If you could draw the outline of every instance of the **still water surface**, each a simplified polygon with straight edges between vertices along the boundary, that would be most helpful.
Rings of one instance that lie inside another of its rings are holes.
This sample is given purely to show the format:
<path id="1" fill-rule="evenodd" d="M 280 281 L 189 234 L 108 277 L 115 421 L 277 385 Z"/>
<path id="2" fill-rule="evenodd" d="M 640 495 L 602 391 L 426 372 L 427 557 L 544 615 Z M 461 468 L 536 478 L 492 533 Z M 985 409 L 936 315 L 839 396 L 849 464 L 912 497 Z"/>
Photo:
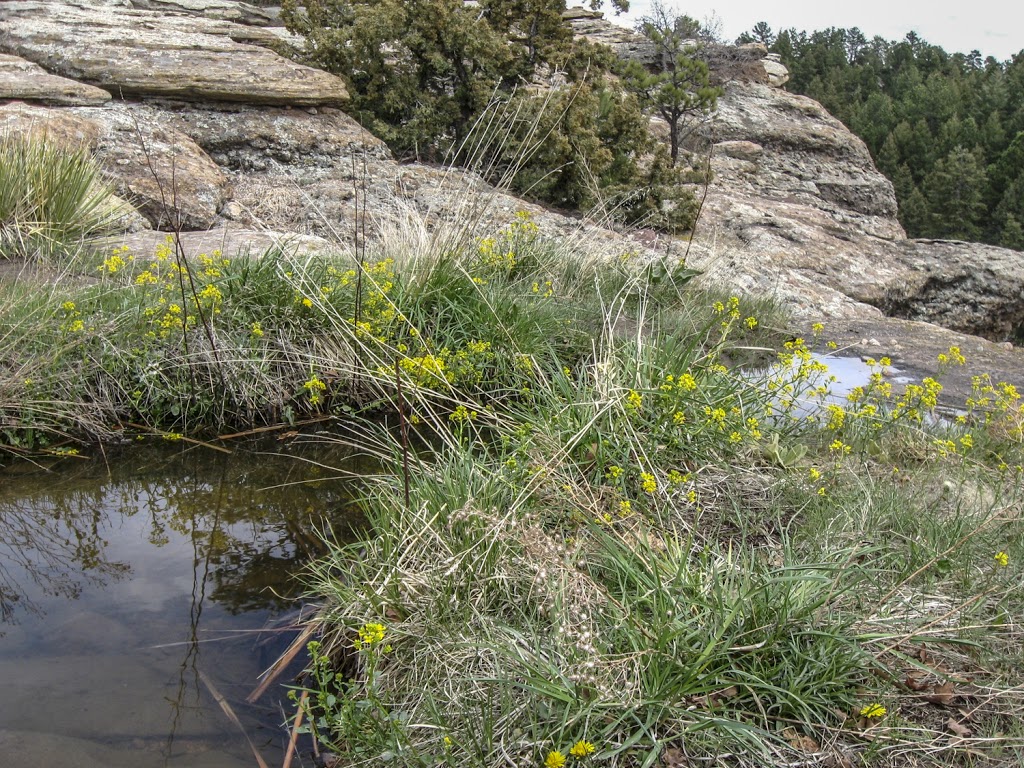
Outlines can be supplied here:
<path id="1" fill-rule="evenodd" d="M 148 768 L 152 767 L 227 768 L 256 766 L 247 735 L 270 765 L 281 765 L 285 738 L 281 727 L 288 705 L 280 685 L 252 705 L 245 703 L 259 676 L 295 636 L 287 627 L 298 607 L 295 573 L 320 551 L 318 532 L 328 527 L 338 536 L 350 535 L 354 518 L 346 496 L 352 487 L 325 466 L 354 468 L 350 458 L 319 445 L 233 445 L 230 456 L 200 446 L 139 445 L 121 453 L 57 460 L 45 466 L 19 463 L 0 470 L 0 766 L 27 768 Z M 211 693 L 211 685 L 223 695 L 245 728 L 231 724 Z"/>

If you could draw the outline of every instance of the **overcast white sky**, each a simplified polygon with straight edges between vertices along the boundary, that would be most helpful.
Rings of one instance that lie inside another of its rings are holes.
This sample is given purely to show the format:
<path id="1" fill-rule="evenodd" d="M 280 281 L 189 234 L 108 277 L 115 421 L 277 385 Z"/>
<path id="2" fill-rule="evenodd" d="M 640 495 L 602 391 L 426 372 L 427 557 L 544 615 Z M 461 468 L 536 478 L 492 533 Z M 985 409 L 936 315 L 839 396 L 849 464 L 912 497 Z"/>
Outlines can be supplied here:
<path id="1" fill-rule="evenodd" d="M 731 41 L 759 21 L 766 21 L 774 31 L 792 27 L 809 32 L 830 27 L 859 27 L 868 39 L 877 34 L 889 40 L 901 40 L 908 31 L 914 31 L 931 44 L 940 46 L 948 52 L 968 52 L 976 48 L 985 56 L 991 55 L 1003 61 L 1024 48 L 1024 4 L 1019 0 L 908 0 L 859 0 L 855 2 L 838 2 L 827 0 L 777 0 L 773 3 L 762 0 L 718 0 L 714 2 L 683 0 L 665 0 L 666 6 L 702 21 L 713 12 L 721 19 L 724 39 Z M 630 19 L 640 18 L 649 8 L 650 0 L 630 0 Z M 605 2 L 606 17 L 615 21 Z M 617 23 L 632 26 L 631 22 L 619 18 Z"/>

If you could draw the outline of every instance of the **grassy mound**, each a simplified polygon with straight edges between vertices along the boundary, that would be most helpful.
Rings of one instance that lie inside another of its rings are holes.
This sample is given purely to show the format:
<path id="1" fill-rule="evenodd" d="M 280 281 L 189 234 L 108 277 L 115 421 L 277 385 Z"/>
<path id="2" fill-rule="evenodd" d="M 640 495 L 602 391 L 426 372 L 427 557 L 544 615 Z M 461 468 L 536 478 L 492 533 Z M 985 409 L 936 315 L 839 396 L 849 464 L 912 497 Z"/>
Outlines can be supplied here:
<path id="1" fill-rule="evenodd" d="M 785 341 L 772 305 L 697 288 L 684 264 L 643 261 L 629 254 L 602 254 L 596 244 L 549 240 L 524 213 L 487 237 L 405 226 L 370 255 L 183 255 L 172 240 L 152 254 L 82 254 L 56 283 L 8 282 L 0 306 L 0 425 L 7 450 L 67 452 L 66 438 L 108 439 L 138 428 L 194 438 L 261 424 L 331 419 L 331 435 L 378 457 L 387 472 L 364 480 L 363 507 L 372 528 L 358 545 L 336 547 L 306 575 L 310 594 L 323 604 L 305 691 L 294 692 L 309 730 L 351 764 L 516 766 L 853 765 L 1012 765 L 1021 760 L 1021 489 L 1024 410 L 1014 388 L 980 379 L 959 415 L 936 417 L 941 384 L 930 379 L 896 392 L 880 359 L 869 383 L 840 400 L 831 399 L 823 335 Z M 942 365 L 968 364 L 951 348 Z"/>

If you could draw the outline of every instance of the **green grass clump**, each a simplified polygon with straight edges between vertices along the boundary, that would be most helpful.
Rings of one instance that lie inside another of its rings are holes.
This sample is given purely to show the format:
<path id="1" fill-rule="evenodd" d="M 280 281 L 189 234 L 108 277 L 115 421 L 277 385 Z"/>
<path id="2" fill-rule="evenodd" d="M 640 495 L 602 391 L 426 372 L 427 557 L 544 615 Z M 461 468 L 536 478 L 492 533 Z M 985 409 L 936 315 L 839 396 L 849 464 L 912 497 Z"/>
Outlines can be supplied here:
<path id="1" fill-rule="evenodd" d="M 786 765 L 810 759 L 873 765 L 947 764 L 969 753 L 979 766 L 1023 754 L 1020 734 L 1006 731 L 1019 701 L 1012 665 L 1020 659 L 1019 609 L 1020 471 L 999 468 L 1021 448 L 1004 442 L 1000 461 L 984 463 L 963 446 L 968 424 L 930 427 L 906 408 L 920 393 L 881 398 L 878 411 L 839 422 L 833 410 L 800 413 L 787 399 L 818 398 L 820 363 L 800 340 L 782 347 L 786 365 L 752 373 L 722 368 L 723 339 L 737 321 L 728 299 L 715 307 L 696 344 L 652 332 L 624 338 L 607 333 L 596 355 L 574 369 L 556 357 L 538 365 L 528 391 L 493 408 L 461 393 L 416 402 L 411 413 L 429 426 L 433 450 L 408 457 L 392 431 L 354 426 L 353 445 L 375 446 L 383 463 L 396 471 L 371 480 L 363 503 L 372 535 L 314 564 L 307 581 L 312 595 L 326 601 L 304 706 L 317 739 L 358 764 L 387 759 L 401 765 L 555 765 L 580 743 L 594 746 L 586 761 L 618 767 L 729 759 L 740 765 Z M 357 643 L 368 625 L 381 637 L 377 645 Z M 841 408 L 863 410 L 863 391 Z M 949 718 L 969 736 L 950 731 Z M 794 448 L 780 463 L 780 446 Z"/>
<path id="2" fill-rule="evenodd" d="M 66 439 L 111 439 L 130 425 L 176 434 L 203 434 L 389 407 L 397 364 L 415 401 L 460 395 L 492 405 L 526 397 L 543 362 L 558 359 L 577 367 L 593 354 L 593 340 L 605 331 L 604 297 L 615 301 L 622 321 L 614 334 L 636 333 L 635 321 L 627 317 L 642 303 L 659 307 L 659 313 L 679 326 L 704 327 L 712 314 L 705 294 L 682 289 L 693 273 L 678 265 L 644 265 L 627 253 L 606 262 L 546 239 L 525 213 L 488 236 L 479 238 L 460 231 L 418 241 L 415 247 L 382 249 L 357 260 L 350 254 L 293 255 L 277 249 L 263 254 L 181 253 L 171 236 L 150 255 L 119 248 L 98 253 L 86 251 L 66 263 L 59 279 L 49 282 L 9 278 L 0 305 L 0 414 L 4 439 L 11 448 L 30 449 Z M 746 328 L 743 333 L 753 341 L 768 332 Z"/>
<path id="3" fill-rule="evenodd" d="M 101 179 L 98 167 L 85 149 L 72 149 L 45 137 L 26 137 L 4 134 L 0 138 L 0 258 L 53 257 L 75 254 L 86 240 L 116 231 L 123 215 L 122 206 L 115 201 L 111 187 Z"/>
<path id="4" fill-rule="evenodd" d="M 899 392 L 886 385 L 880 360 L 870 381 L 843 401 L 832 401 L 826 364 L 812 353 L 822 334 L 780 343 L 777 364 L 749 370 L 725 362 L 773 339 L 736 339 L 759 330 L 763 321 L 739 297 L 700 295 L 676 276 L 665 290 L 649 270 L 582 263 L 537 281 L 545 258 L 520 277 L 518 255 L 496 262 L 484 241 L 464 268 L 404 285 L 398 326 L 430 329 L 419 337 L 403 330 L 392 348 L 376 335 L 365 377 L 393 419 L 381 426 L 353 420 L 337 437 L 374 453 L 390 471 L 369 480 L 363 497 L 369 536 L 311 566 L 309 593 L 324 604 L 302 707 L 315 738 L 356 765 L 384 760 L 400 765 L 666 765 L 723 760 L 753 766 L 818 763 L 879 765 L 1000 764 L 1024 754 L 1014 715 L 1019 702 L 1020 594 L 1021 405 L 1012 388 L 979 380 L 973 410 L 949 422 L 935 419 L 941 385 L 930 379 Z M 471 344 L 490 344 L 465 370 L 457 374 L 454 359 Z M 416 339 L 441 339 L 428 366 Z M 498 285 L 520 285 L 526 298 L 490 293 Z M 513 343 L 532 327 L 532 353 Z M 952 348 L 945 364 L 965 362 Z"/>

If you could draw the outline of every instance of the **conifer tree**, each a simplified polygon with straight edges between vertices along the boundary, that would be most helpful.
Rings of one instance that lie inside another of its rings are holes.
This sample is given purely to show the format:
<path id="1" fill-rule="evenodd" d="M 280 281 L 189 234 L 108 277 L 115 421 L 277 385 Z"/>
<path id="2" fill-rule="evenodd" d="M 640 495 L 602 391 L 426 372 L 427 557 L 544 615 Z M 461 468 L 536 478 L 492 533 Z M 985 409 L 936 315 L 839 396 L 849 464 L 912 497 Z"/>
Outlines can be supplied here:
<path id="1" fill-rule="evenodd" d="M 698 57 L 698 49 L 687 36 L 685 25 L 678 22 L 688 18 L 674 15 L 658 0 L 654 1 L 650 14 L 641 20 L 637 28 L 653 45 L 655 56 L 653 65 L 649 68 L 637 61 L 631 61 L 622 68 L 623 82 L 628 91 L 636 94 L 642 106 L 662 118 L 669 128 L 669 155 L 672 166 L 677 163 L 680 146 L 693 122 L 710 113 L 715 107 L 721 90 L 711 85 L 708 65 Z"/>

